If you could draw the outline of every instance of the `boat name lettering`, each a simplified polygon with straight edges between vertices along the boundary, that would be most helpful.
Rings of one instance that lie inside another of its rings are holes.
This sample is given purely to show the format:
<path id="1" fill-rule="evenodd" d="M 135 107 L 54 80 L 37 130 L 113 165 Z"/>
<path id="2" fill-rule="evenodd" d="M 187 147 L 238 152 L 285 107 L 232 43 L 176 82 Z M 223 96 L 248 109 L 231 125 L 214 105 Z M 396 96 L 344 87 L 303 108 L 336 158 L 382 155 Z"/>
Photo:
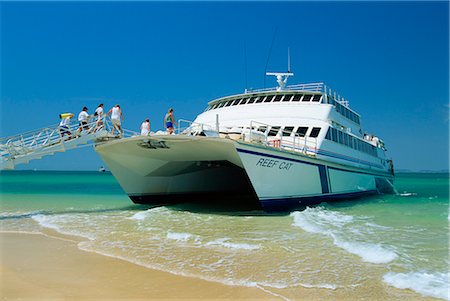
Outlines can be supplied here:
<path id="1" fill-rule="evenodd" d="M 256 166 L 266 167 L 270 168 L 277 167 L 280 169 L 289 170 L 293 164 L 294 163 L 289 163 L 282 161 L 270 159 L 260 158 L 256 164 Z"/>
<path id="2" fill-rule="evenodd" d="M 143 140 L 138 143 L 138 144 L 140 147 L 152 149 L 165 148 L 169 148 L 166 143 L 165 141 L 153 140 Z"/>

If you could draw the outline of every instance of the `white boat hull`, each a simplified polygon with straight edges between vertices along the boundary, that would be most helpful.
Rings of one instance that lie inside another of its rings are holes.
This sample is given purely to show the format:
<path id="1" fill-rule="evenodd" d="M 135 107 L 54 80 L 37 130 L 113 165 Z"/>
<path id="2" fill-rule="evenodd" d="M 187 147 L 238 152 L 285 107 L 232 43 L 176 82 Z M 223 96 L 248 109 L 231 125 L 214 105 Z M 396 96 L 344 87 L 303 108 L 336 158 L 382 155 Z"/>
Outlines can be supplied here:
<path id="1" fill-rule="evenodd" d="M 164 204 L 202 200 L 213 204 L 220 199 L 227 202 L 240 203 L 245 202 L 252 206 L 257 206 L 267 211 L 280 210 L 287 210 L 297 207 L 325 201 L 367 195 L 392 189 L 393 176 L 386 172 L 356 169 L 321 160 L 307 155 L 220 138 L 183 136 L 162 136 L 127 138 L 98 145 L 94 147 L 125 191 L 135 203 L 154 204 Z"/>

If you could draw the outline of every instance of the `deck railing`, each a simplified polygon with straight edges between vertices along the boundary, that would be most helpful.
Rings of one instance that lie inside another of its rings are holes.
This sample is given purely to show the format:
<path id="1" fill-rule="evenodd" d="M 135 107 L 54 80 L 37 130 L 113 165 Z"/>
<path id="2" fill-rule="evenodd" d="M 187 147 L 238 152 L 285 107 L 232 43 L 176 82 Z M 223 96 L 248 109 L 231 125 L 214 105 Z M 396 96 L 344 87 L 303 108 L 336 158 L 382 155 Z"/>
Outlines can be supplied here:
<path id="1" fill-rule="evenodd" d="M 320 83 L 308 83 L 292 85 L 286 86 L 282 91 L 300 91 L 319 92 L 324 92 L 326 89 L 326 85 L 322 82 L 318 82 Z M 271 88 L 267 88 L 250 90 L 246 90 L 245 93 L 247 94 L 257 92 L 267 92 L 277 90 L 277 87 L 273 87 Z"/>

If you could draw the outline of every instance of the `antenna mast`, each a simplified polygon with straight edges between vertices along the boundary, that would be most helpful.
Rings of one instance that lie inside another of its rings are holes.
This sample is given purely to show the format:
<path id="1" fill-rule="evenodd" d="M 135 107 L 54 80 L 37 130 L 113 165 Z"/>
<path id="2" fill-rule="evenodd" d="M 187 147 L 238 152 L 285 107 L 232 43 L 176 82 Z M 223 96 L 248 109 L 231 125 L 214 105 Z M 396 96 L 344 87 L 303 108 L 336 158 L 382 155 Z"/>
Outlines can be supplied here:
<path id="1" fill-rule="evenodd" d="M 288 71 L 286 72 L 267 72 L 266 75 L 271 75 L 276 76 L 279 87 L 277 87 L 277 91 L 281 91 L 285 89 L 287 81 L 289 76 L 294 76 L 294 75 L 290 70 L 290 50 L 288 47 Z"/>
<path id="2" fill-rule="evenodd" d="M 288 70 L 287 68 L 289 74 L 290 70 L 291 72 L 290 65 L 290 48 L 288 48 Z"/>

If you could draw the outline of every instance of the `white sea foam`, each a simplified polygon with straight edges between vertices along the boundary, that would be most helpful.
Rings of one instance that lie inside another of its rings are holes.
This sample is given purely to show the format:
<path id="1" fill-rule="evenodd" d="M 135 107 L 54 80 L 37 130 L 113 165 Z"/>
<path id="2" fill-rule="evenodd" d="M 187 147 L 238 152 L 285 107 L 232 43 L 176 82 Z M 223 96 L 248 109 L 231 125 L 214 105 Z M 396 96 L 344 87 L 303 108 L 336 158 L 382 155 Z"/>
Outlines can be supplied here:
<path id="1" fill-rule="evenodd" d="M 145 219 L 149 214 L 148 210 L 144 211 L 143 211 L 136 213 L 132 216 L 127 219 L 133 220 L 137 220 L 140 221 Z"/>
<path id="2" fill-rule="evenodd" d="M 184 233 L 168 232 L 167 234 L 167 238 L 170 239 L 180 241 L 186 241 L 193 237 L 193 235 L 188 233 Z"/>
<path id="3" fill-rule="evenodd" d="M 383 276 L 383 280 L 388 284 L 400 289 L 410 289 L 419 293 L 425 296 L 429 296 L 446 300 L 450 300 L 449 290 L 450 274 L 448 273 L 433 273 L 421 272 L 399 273 L 389 272 Z"/>
<path id="4" fill-rule="evenodd" d="M 398 257 L 395 252 L 384 247 L 380 244 L 369 242 L 358 242 L 343 238 L 345 232 L 355 234 L 361 236 L 363 230 L 368 234 L 371 230 L 366 228 L 372 224 L 365 222 L 363 228 L 357 226 L 356 224 L 352 227 L 354 220 L 352 216 L 347 215 L 337 212 L 327 210 L 321 207 L 309 208 L 300 212 L 294 212 L 290 215 L 294 218 L 293 226 L 299 227 L 308 232 L 321 234 L 332 238 L 334 244 L 350 253 L 357 255 L 364 261 L 377 264 L 390 262 Z M 342 228 L 347 225 L 346 229 Z"/>
<path id="5" fill-rule="evenodd" d="M 367 262 L 379 264 L 383 263 L 387 263 L 392 261 L 398 257 L 396 253 L 390 250 L 388 250 L 377 244 L 367 243 L 351 242 L 341 241 L 338 239 L 334 238 L 334 244 L 350 253 L 357 255 Z"/>
<path id="6" fill-rule="evenodd" d="M 243 243 L 236 243 L 228 242 L 229 238 L 222 238 L 206 243 L 207 246 L 215 245 L 219 245 L 227 248 L 234 249 L 253 250 L 260 249 L 260 245 L 249 244 Z"/>
<path id="7" fill-rule="evenodd" d="M 416 194 L 418 193 L 414 193 L 404 192 L 397 195 L 401 196 L 406 197 L 418 195 Z"/>
<path id="8" fill-rule="evenodd" d="M 74 230 L 66 230 L 61 227 L 58 223 L 60 223 L 67 220 L 67 216 L 66 215 L 48 216 L 50 215 L 36 214 L 38 215 L 33 215 L 31 218 L 35 221 L 42 227 L 52 229 L 58 232 L 63 234 L 70 235 L 78 236 L 86 238 L 90 240 L 94 240 L 96 238 L 92 235 L 91 235 Z"/>
<path id="9" fill-rule="evenodd" d="M 23 218 L 32 217 L 32 215 L 42 214 L 42 211 L 33 211 L 25 212 L 19 211 L 13 212 L 9 211 L 11 212 L 0 212 L 0 219 L 6 219 Z"/>

